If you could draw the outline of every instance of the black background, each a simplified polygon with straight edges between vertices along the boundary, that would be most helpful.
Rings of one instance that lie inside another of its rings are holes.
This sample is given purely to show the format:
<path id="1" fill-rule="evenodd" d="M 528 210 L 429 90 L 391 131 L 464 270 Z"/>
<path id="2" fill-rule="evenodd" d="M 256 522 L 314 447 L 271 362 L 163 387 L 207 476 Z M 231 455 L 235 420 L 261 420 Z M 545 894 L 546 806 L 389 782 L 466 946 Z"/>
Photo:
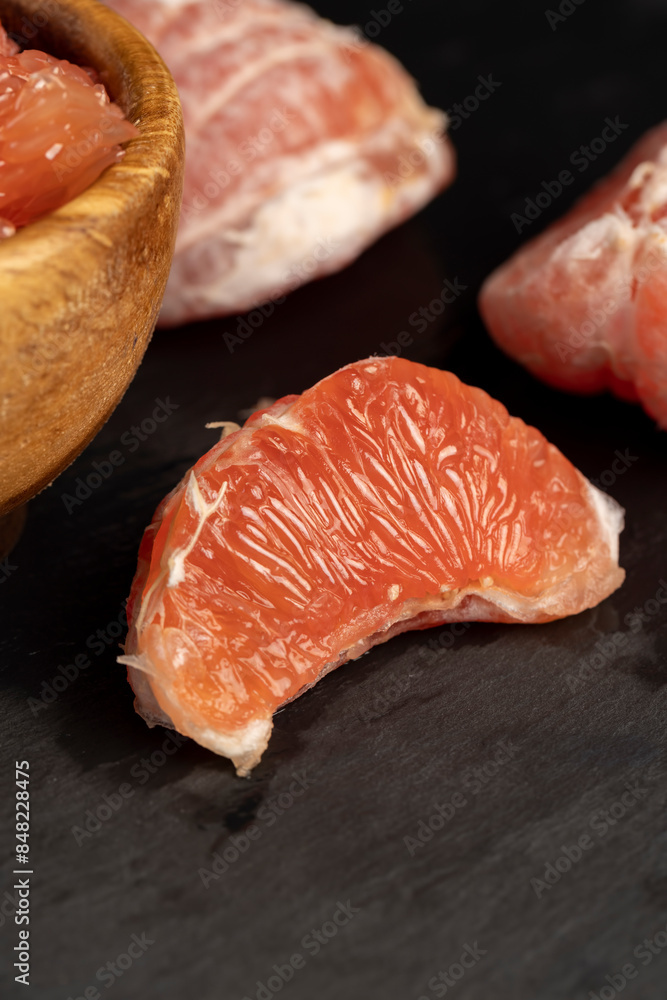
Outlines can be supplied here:
<path id="1" fill-rule="evenodd" d="M 446 994 L 465 1000 L 587 1000 L 632 962 L 638 973 L 622 991 L 624 1000 L 665 1000 L 667 956 L 663 951 L 645 965 L 633 949 L 667 928 L 667 839 L 663 817 L 667 787 L 664 727 L 667 621 L 655 598 L 667 573 L 666 438 L 639 409 L 606 397 L 581 400 L 541 386 L 493 347 L 476 315 L 475 296 L 481 279 L 524 239 L 558 216 L 650 126 L 665 117 L 665 4 L 586 0 L 552 30 L 542 5 L 412 0 L 377 37 L 417 77 L 429 102 L 448 109 L 463 101 L 489 72 L 501 85 L 452 135 L 459 157 L 459 178 L 422 216 L 386 237 L 346 272 L 301 290 L 232 353 L 222 337 L 237 330 L 235 317 L 156 334 L 140 371 L 110 423 L 73 466 L 29 506 L 28 522 L 2 586 L 2 754 L 4 892 L 12 887 L 14 760 L 30 759 L 33 875 L 31 907 L 32 986 L 17 987 L 10 964 L 17 935 L 9 902 L 0 921 L 3 997 L 75 998 L 91 985 L 120 1000 L 237 1000 L 251 996 L 296 952 L 307 962 L 279 992 L 290 1000 L 432 1000 L 429 980 L 458 961 L 466 943 L 486 953 Z M 133 574 L 140 535 L 160 499 L 215 438 L 205 421 L 236 418 L 260 398 L 300 391 L 341 364 L 383 349 L 404 329 L 415 336 L 408 357 L 450 369 L 499 398 L 514 413 L 535 424 L 591 478 L 608 482 L 617 449 L 632 456 L 628 469 L 607 487 L 628 510 L 621 555 L 627 584 L 597 609 L 541 628 L 475 625 L 453 641 L 446 629 L 403 636 L 334 674 L 278 715 L 269 750 L 249 781 L 235 778 L 229 763 L 188 741 L 144 779 L 141 760 L 160 750 L 168 732 L 148 729 L 133 712 L 131 692 L 111 644 L 98 654 L 94 635 L 118 620 Z M 568 165 L 573 152 L 601 134 L 607 115 L 629 127 L 521 237 L 509 217 Z M 418 337 L 407 318 L 438 295 L 445 277 L 468 286 L 458 302 Z M 63 497 L 116 449 L 124 459 L 113 475 L 68 514 Z M 404 841 L 458 790 L 467 803 L 412 856 Z M 254 822 L 261 835 L 205 889 L 199 874 Z M 126 951 L 133 933 L 154 942 L 107 991 L 95 972 Z M 358 913 L 314 956 L 301 941 L 349 900 Z M 586 833 L 592 844 L 559 880 L 538 894 L 531 883 Z M 73 830 L 126 782 L 133 793 L 95 833 L 78 841 Z M 91 663 L 51 704 L 31 710 L 62 667 L 84 653 Z M 167 398 L 179 408 L 132 452 L 125 434 Z M 321 0 L 318 11 L 342 23 L 369 23 L 373 17 L 365 3 Z M 491 761 L 499 740 L 510 741 L 512 757 L 474 793 L 470 769 Z M 308 789 L 277 815 L 296 773 L 305 777 Z M 622 645 L 593 670 L 589 661 L 620 633 Z M 642 790 L 631 807 L 617 806 L 628 782 Z M 649 613 L 635 632 L 625 617 L 648 603 Z M 600 809 L 625 814 L 601 832 Z M 568 684 L 588 664 L 590 680 Z"/>

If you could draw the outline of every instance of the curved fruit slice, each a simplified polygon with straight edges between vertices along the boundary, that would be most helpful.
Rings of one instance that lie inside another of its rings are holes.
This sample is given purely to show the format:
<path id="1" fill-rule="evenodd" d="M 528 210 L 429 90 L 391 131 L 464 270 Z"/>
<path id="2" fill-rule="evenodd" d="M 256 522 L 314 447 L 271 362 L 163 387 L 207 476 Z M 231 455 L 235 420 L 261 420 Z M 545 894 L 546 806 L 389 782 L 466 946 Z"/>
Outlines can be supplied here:
<path id="1" fill-rule="evenodd" d="M 625 577 L 616 560 L 623 513 L 613 500 L 598 491 L 537 431 L 515 418 L 483 391 L 463 385 L 454 375 L 395 358 L 373 358 L 346 366 L 299 396 L 284 397 L 212 448 L 164 501 L 144 536 L 128 608 L 130 626 L 125 657 L 139 712 L 151 723 L 162 722 L 232 760 L 243 775 L 258 762 L 270 736 L 273 713 L 334 668 L 400 632 L 452 621 L 542 622 L 590 608 L 618 587 Z"/>
<path id="2" fill-rule="evenodd" d="M 443 113 L 426 107 L 406 71 L 385 51 L 318 17 L 306 6 L 282 0 L 219 0 L 107 0 L 108 4 L 136 25 L 157 48 L 178 83 L 185 123 L 187 151 L 183 205 L 175 255 L 160 320 L 163 325 L 246 310 L 348 264 L 383 233 L 417 211 L 454 177 L 454 155 L 444 133 L 446 122 Z"/>
<path id="3" fill-rule="evenodd" d="M 13 235 L 16 229 L 65 204 L 88 187 L 110 165 L 125 156 L 119 144 L 139 135 L 136 127 L 125 119 L 120 108 L 111 102 L 104 87 L 90 71 L 37 50 L 19 51 L 0 26 L 0 239 Z"/>
<path id="4" fill-rule="evenodd" d="M 609 388 L 624 399 L 637 400 L 667 430 L 667 122 L 646 134 L 608 178 L 596 186 L 565 217 L 528 243 L 486 280 L 480 295 L 480 310 L 493 337 L 505 351 L 542 379 L 559 388 L 582 392 L 596 392 Z"/>

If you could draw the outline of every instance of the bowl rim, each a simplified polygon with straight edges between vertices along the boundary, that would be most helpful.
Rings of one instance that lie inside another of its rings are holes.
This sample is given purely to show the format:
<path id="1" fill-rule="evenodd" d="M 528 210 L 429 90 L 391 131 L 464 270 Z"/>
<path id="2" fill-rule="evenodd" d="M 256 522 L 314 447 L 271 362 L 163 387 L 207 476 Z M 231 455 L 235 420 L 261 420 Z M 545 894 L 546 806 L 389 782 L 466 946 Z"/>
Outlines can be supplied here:
<path id="1" fill-rule="evenodd" d="M 184 133 L 179 95 L 171 74 L 153 47 L 127 20 L 97 0 L 0 0 L 0 20 L 11 34 L 31 26 L 38 28 L 30 45 L 98 71 L 110 95 L 139 128 L 139 135 L 124 144 L 125 158 L 107 168 L 86 190 L 59 208 L 0 240 L 0 515 L 26 502 L 55 480 L 89 444 L 117 406 L 137 370 L 154 329 L 173 252 L 183 185 Z M 45 3 L 55 12 L 44 21 Z M 45 349 L 56 343 L 55 355 Z M 41 368 L 30 367 L 40 358 Z"/>
<path id="2" fill-rule="evenodd" d="M 16 280 L 15 259 L 26 254 L 42 261 L 54 251 L 54 233 L 60 226 L 68 230 L 74 222 L 99 215 L 100 200 L 111 200 L 115 212 L 131 211 L 136 204 L 137 188 L 123 183 L 123 175 L 146 176 L 145 192 L 149 194 L 151 174 L 167 172 L 173 157 L 174 134 L 163 123 L 176 118 L 182 118 L 177 88 L 167 67 L 152 45 L 130 22 L 99 0 L 0 0 L 0 21 L 11 36 L 13 24 L 26 22 L 36 35 L 21 48 L 40 48 L 60 58 L 67 58 L 78 65 L 88 65 L 97 70 L 112 100 L 119 104 L 127 119 L 140 127 L 140 134 L 122 145 L 125 154 L 122 160 L 108 167 L 82 192 L 59 208 L 18 229 L 10 238 L 0 240 L 0 284 L 6 266 L 12 279 Z M 150 86 L 141 85 L 149 79 Z"/>

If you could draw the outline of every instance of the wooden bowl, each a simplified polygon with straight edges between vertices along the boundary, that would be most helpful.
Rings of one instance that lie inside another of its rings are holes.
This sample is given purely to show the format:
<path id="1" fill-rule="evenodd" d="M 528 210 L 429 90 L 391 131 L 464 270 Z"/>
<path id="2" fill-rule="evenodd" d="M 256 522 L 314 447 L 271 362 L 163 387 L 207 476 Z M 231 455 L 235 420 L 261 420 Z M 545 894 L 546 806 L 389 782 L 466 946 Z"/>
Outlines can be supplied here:
<path id="1" fill-rule="evenodd" d="M 11 35 L 31 39 L 25 44 L 97 69 L 109 93 L 142 134 L 128 143 L 123 161 L 107 169 L 85 192 L 56 211 L 0 242 L 0 516 L 20 505 L 53 481 L 89 443 L 118 404 L 140 363 L 154 328 L 172 259 L 182 193 L 184 142 L 180 104 L 174 81 L 156 51 L 132 26 L 97 0 L 0 0 L 0 20 Z"/>

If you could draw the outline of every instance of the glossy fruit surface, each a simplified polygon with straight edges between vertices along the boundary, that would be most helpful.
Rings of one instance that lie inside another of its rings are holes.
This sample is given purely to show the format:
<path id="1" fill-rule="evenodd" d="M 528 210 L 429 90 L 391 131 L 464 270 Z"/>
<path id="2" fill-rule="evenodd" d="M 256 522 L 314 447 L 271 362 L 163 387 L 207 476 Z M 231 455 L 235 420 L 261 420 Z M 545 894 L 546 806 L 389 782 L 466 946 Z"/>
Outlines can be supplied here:
<path id="1" fill-rule="evenodd" d="M 138 134 L 136 127 L 125 119 L 119 107 L 112 103 L 95 73 L 37 50 L 20 51 L 0 26 L 0 238 L 12 235 L 15 229 L 65 204 L 88 187 L 111 164 L 119 161 L 123 155 L 120 145 Z"/>
<path id="2" fill-rule="evenodd" d="M 624 399 L 638 400 L 663 428 L 667 428 L 667 122 L 646 134 L 609 177 L 596 186 L 561 219 L 523 247 L 487 279 L 480 294 L 480 309 L 491 335 L 504 350 L 538 376 L 558 388 L 585 393 L 610 389 Z"/>
<path id="3" fill-rule="evenodd" d="M 413 214 L 453 179 L 455 167 L 444 114 L 425 105 L 409 75 L 391 55 L 350 30 L 331 24 L 302 4 L 283 0 L 245 0 L 241 3 L 204 0 L 106 0 L 153 42 L 177 81 L 183 108 L 187 145 L 185 187 L 176 252 L 160 321 L 170 326 L 193 319 L 245 311 L 348 264 L 383 233 Z"/>
<path id="4" fill-rule="evenodd" d="M 597 603 L 622 583 L 616 550 L 623 514 L 614 502 L 594 488 L 538 431 L 509 416 L 503 406 L 480 390 L 463 385 L 454 375 L 395 358 L 372 358 L 341 369 L 300 396 L 287 397 L 259 413 L 205 454 L 161 505 L 144 537 L 128 609 L 130 628 L 125 655 L 140 712 L 151 722 L 163 721 L 234 761 L 241 774 L 256 764 L 268 741 L 273 713 L 335 667 L 400 632 L 458 620 L 538 622 L 575 613 Z"/>

